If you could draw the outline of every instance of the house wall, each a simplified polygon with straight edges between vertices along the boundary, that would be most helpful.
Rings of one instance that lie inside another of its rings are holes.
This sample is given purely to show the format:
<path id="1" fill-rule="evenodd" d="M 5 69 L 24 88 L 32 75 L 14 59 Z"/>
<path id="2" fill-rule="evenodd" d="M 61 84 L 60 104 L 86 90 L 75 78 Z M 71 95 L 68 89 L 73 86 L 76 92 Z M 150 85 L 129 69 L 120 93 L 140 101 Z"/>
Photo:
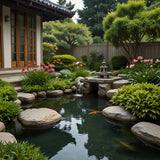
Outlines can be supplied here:
<path id="1" fill-rule="evenodd" d="M 2 14 L 3 18 L 2 16 L 3 22 L 3 41 L 4 47 L 3 45 L 4 59 L 4 68 L 11 68 L 11 22 L 9 21 L 10 22 L 5 22 L 5 16 L 10 16 L 10 8 L 5 6 L 2 6 Z"/>
<path id="2" fill-rule="evenodd" d="M 41 17 L 40 16 L 36 16 L 36 34 L 37 32 L 36 37 L 36 42 L 37 40 L 36 44 L 37 43 L 36 47 L 37 45 L 36 51 L 37 49 L 37 63 L 39 66 L 43 59 L 42 55 L 43 57 L 42 50 L 42 26 Z"/>

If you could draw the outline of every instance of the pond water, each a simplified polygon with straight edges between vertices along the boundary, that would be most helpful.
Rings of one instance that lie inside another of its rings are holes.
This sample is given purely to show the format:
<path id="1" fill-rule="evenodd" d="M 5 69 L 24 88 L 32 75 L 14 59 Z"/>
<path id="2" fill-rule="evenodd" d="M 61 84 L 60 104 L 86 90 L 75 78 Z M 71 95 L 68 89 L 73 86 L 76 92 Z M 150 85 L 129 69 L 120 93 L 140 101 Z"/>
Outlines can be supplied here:
<path id="1" fill-rule="evenodd" d="M 63 117 L 60 123 L 49 129 L 38 130 L 34 129 L 26 129 L 21 126 L 16 120 L 14 125 L 10 124 L 7 129 L 8 131 L 13 133 L 16 137 L 18 141 L 28 141 L 40 147 L 42 152 L 44 152 L 52 160 L 160 160 L 160 155 L 159 151 L 158 151 L 146 146 L 131 133 L 130 129 L 132 125 L 120 124 L 112 123 L 105 118 L 101 113 L 93 114 L 88 114 L 91 112 L 97 110 L 101 110 L 106 107 L 110 105 L 108 101 L 95 95 L 89 95 L 91 96 L 68 97 L 64 97 L 61 99 L 54 99 L 39 101 L 33 104 L 32 108 L 42 107 L 46 107 L 54 109 L 58 111 Z"/>

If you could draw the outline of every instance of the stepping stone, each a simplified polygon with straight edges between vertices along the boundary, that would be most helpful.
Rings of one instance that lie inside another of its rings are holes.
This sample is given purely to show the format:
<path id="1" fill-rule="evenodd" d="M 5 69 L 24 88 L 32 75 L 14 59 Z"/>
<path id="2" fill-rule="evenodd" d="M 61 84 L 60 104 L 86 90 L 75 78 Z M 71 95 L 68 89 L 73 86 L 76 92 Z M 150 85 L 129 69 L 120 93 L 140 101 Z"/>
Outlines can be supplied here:
<path id="1" fill-rule="evenodd" d="M 125 110 L 124 107 L 120 106 L 111 106 L 106 108 L 102 111 L 102 113 L 103 115 L 108 118 L 114 120 L 124 122 L 133 122 L 137 120 L 137 117 L 133 116 L 130 112 Z"/>
<path id="2" fill-rule="evenodd" d="M 106 96 L 106 92 L 111 89 L 111 84 L 98 84 L 98 95 L 101 96 Z"/>
<path id="3" fill-rule="evenodd" d="M 72 89 L 65 89 L 64 92 L 65 94 L 69 94 L 72 93 Z"/>
<path id="4" fill-rule="evenodd" d="M 21 92 L 22 91 L 21 87 L 14 87 L 17 92 Z"/>
<path id="5" fill-rule="evenodd" d="M 118 90 L 119 89 L 112 89 L 106 92 L 106 96 L 111 99 L 115 94 Z"/>
<path id="6" fill-rule="evenodd" d="M 35 96 L 32 94 L 19 92 L 18 95 L 18 99 L 20 99 L 22 103 L 31 103 L 35 101 Z"/>
<path id="7" fill-rule="evenodd" d="M 45 108 L 40 108 L 38 109 L 28 109 L 24 111 L 20 112 L 20 114 L 18 116 L 19 121 L 25 126 L 28 127 L 36 127 L 34 128 L 43 127 L 52 127 L 57 122 L 61 120 L 61 115 L 55 111 L 51 109 Z"/>
<path id="8" fill-rule="evenodd" d="M 47 96 L 55 97 L 56 96 L 61 96 L 65 93 L 61 90 L 50 90 L 46 92 L 47 94 Z"/>
<path id="9" fill-rule="evenodd" d="M 39 91 L 41 92 L 37 92 L 37 96 L 40 98 L 46 98 L 46 92 L 44 91 Z"/>
<path id="10" fill-rule="evenodd" d="M 0 132 L 0 141 L 4 144 L 17 142 L 16 138 L 11 134 L 7 132 Z"/>
<path id="11" fill-rule="evenodd" d="M 5 126 L 3 122 L 0 122 L 0 132 L 5 132 Z"/>
<path id="12" fill-rule="evenodd" d="M 131 128 L 132 133 L 138 137 L 142 140 L 155 145 L 160 146 L 160 126 L 149 122 L 140 122 L 136 124 Z"/>
<path id="13" fill-rule="evenodd" d="M 15 104 L 20 105 L 21 105 L 21 101 L 18 99 L 14 101 Z"/>
<path id="14" fill-rule="evenodd" d="M 131 83 L 127 80 L 119 80 L 114 82 L 113 83 L 113 89 L 117 89 L 123 86 L 124 85 L 129 85 Z"/>

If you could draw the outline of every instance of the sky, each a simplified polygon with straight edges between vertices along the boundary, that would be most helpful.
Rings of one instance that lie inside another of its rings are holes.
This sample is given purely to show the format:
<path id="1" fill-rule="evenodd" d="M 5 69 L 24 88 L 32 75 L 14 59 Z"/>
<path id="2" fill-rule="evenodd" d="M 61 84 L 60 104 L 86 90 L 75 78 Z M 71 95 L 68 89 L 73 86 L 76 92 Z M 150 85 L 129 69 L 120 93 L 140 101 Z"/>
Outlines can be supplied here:
<path id="1" fill-rule="evenodd" d="M 67 0 L 67 2 L 71 1 L 72 4 L 75 4 L 74 10 L 81 9 L 83 9 L 84 5 L 83 4 L 83 0 Z M 75 16 L 72 18 L 74 22 L 78 22 L 75 20 L 78 19 L 78 13 L 76 12 Z M 54 2 L 56 1 L 51 0 Z"/>

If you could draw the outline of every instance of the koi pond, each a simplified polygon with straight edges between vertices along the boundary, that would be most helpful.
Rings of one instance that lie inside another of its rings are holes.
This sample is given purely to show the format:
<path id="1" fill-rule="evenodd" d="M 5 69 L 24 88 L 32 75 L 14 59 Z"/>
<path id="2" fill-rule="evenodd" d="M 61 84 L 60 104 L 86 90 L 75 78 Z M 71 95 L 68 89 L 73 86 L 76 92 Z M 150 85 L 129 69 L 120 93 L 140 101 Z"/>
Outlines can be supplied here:
<path id="1" fill-rule="evenodd" d="M 49 129 L 27 129 L 23 128 L 19 122 L 15 120 L 14 123 L 10 124 L 7 129 L 10 132 L 15 135 L 16 139 L 19 141 L 28 141 L 36 146 L 40 147 L 42 152 L 43 152 L 52 160 L 159 160 L 160 156 L 160 152 L 156 150 L 146 146 L 131 133 L 130 129 L 131 125 L 113 123 L 109 121 L 100 113 L 92 114 L 88 114 L 94 111 L 101 111 L 106 107 L 110 105 L 109 101 L 103 98 L 93 95 L 88 96 L 76 97 L 74 95 L 69 97 L 64 97 L 56 99 L 49 99 L 35 102 L 32 106 L 32 108 L 48 107 L 53 109 L 60 113 L 63 117 L 60 123 Z"/>

